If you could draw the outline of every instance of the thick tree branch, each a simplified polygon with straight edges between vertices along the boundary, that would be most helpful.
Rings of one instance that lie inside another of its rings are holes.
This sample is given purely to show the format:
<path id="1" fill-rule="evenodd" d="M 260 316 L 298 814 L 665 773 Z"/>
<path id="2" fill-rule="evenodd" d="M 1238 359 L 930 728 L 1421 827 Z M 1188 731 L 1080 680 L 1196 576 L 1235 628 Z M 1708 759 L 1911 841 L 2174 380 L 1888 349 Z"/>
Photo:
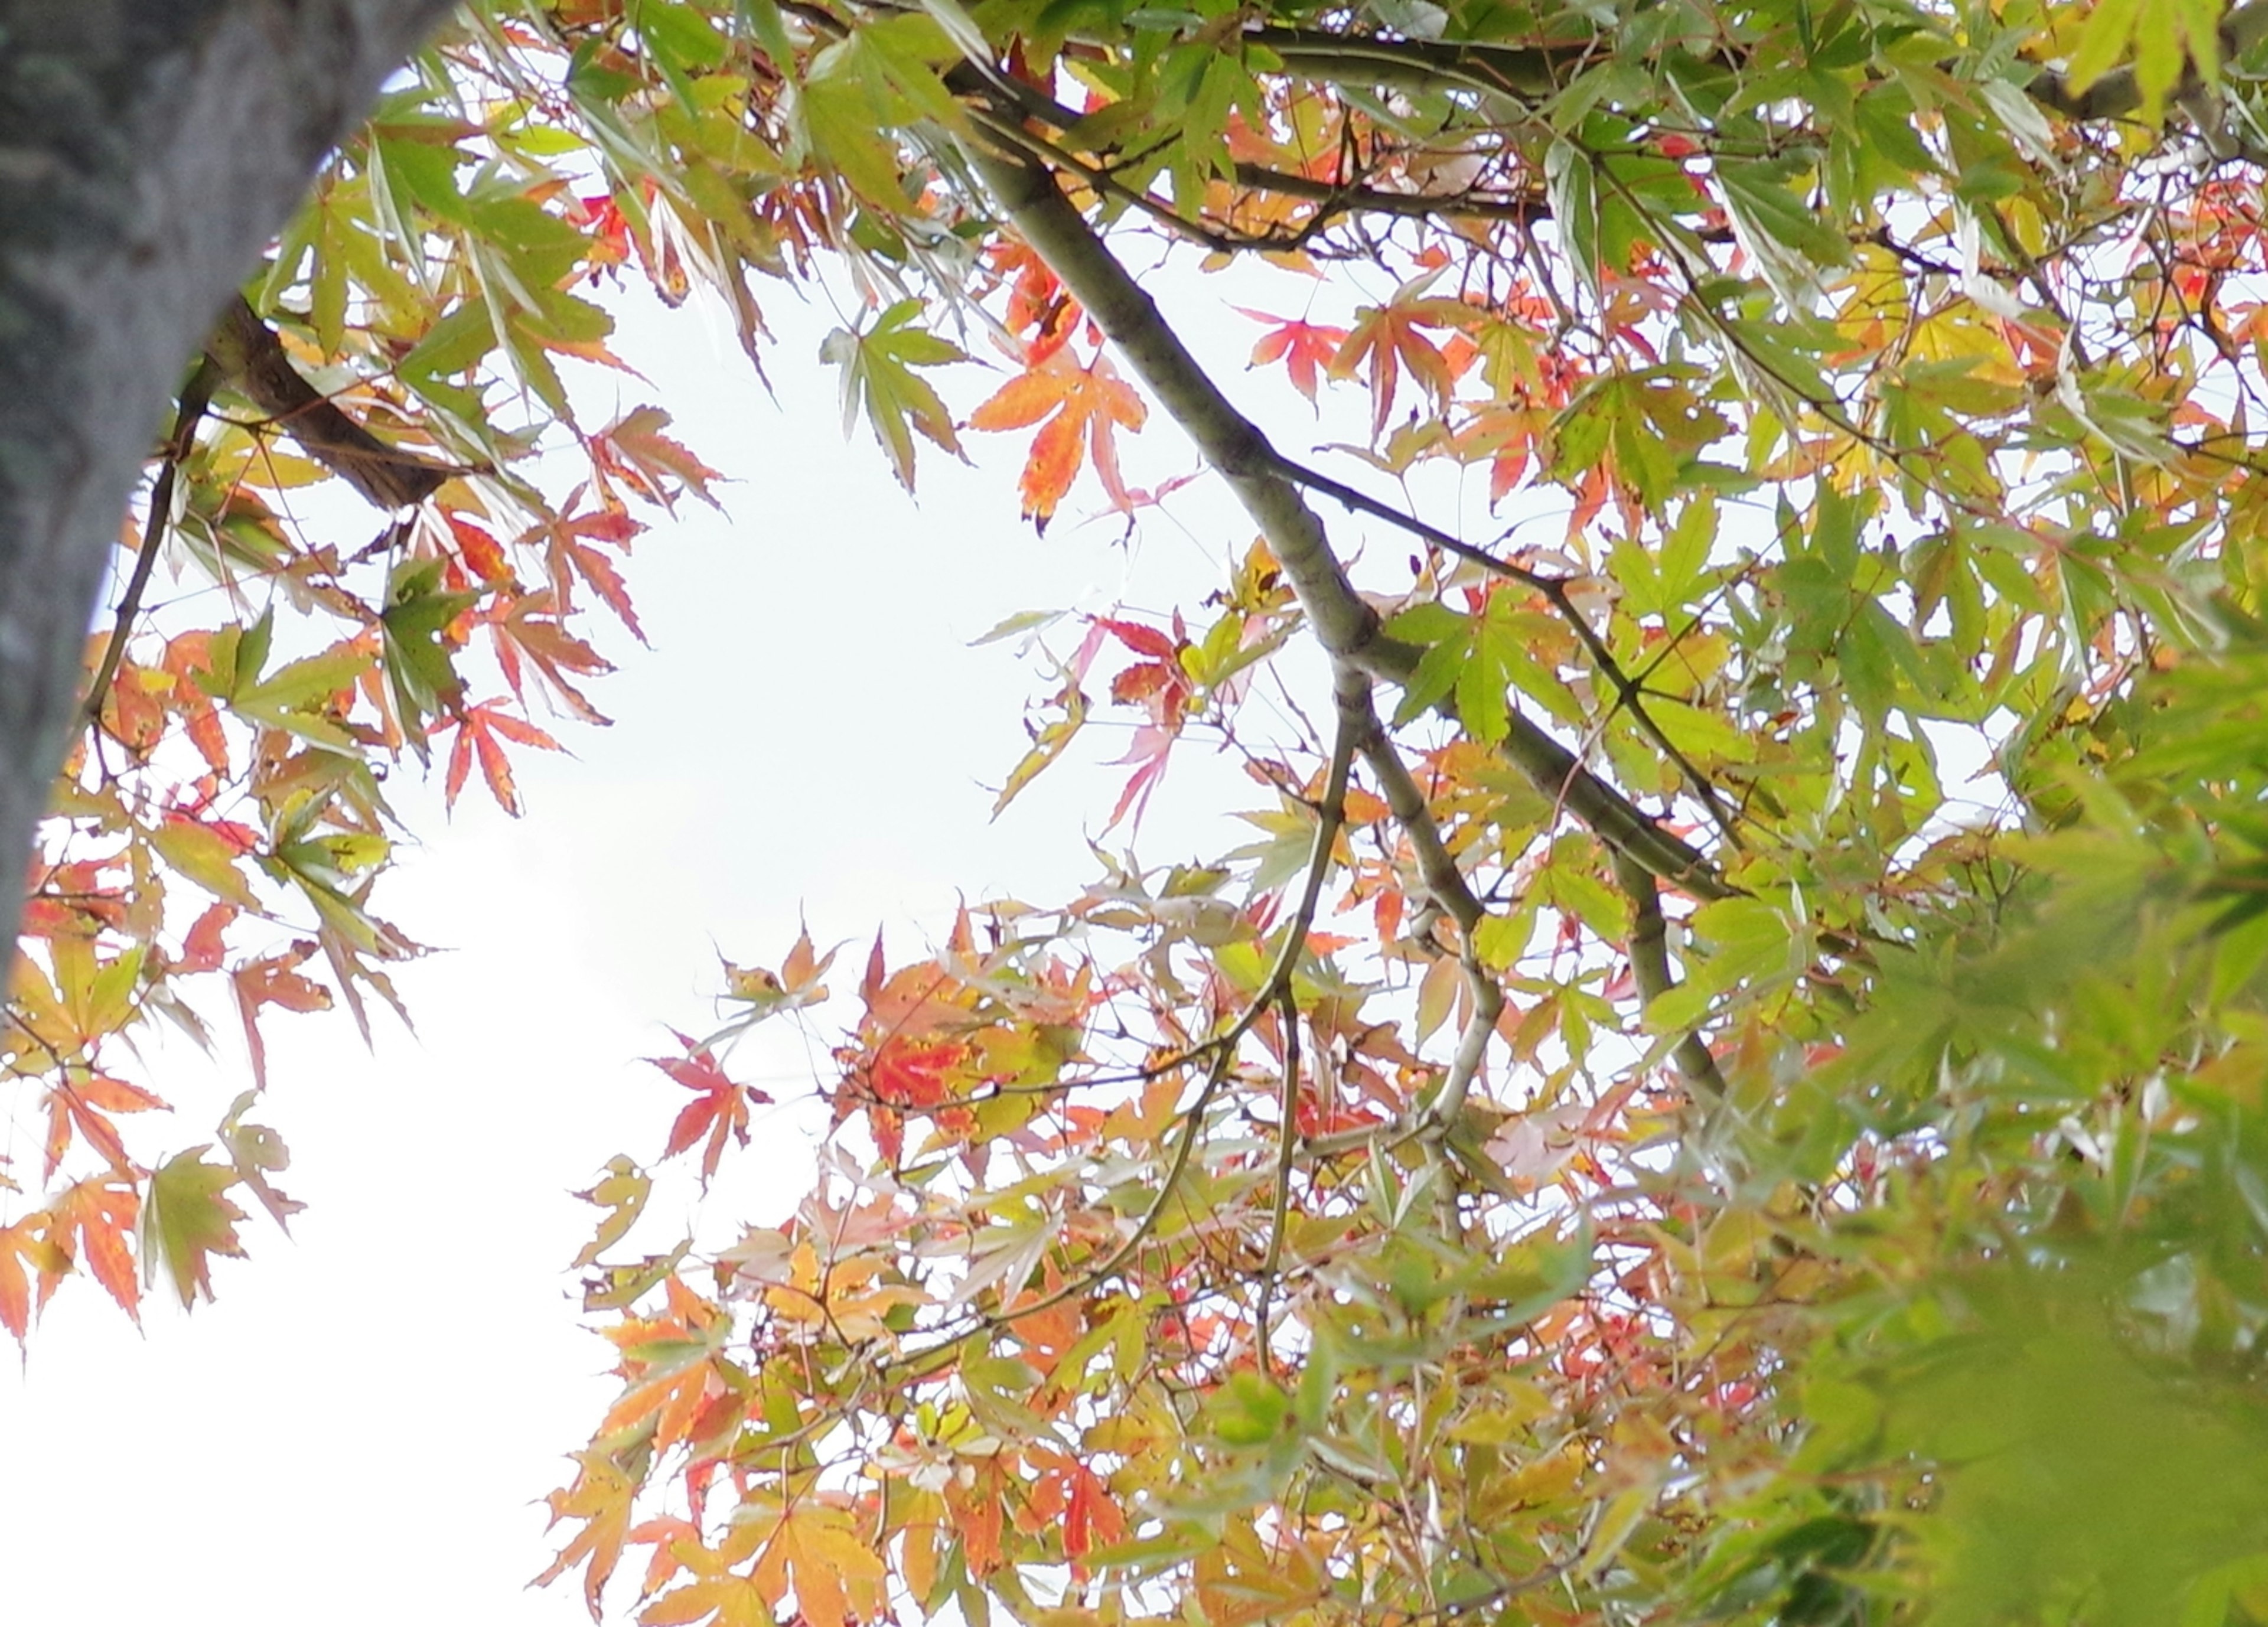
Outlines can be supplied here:
<path id="1" fill-rule="evenodd" d="M 367 501 L 382 509 L 399 510 L 423 500 L 460 470 L 387 444 L 312 387 L 291 363 L 277 334 L 240 297 L 228 303 L 218 324 L 205 343 L 205 354 L 236 387 L 311 457 L 344 479 Z"/>
<path id="2" fill-rule="evenodd" d="M 1269 541 L 1324 651 L 1338 664 L 1401 686 L 1409 682 L 1423 652 L 1382 632 L 1376 612 L 1357 594 L 1329 544 L 1322 523 L 1286 468 L 1291 467 L 1255 423 L 1231 405 L 1144 291 L 1062 192 L 1050 171 L 1028 155 L 970 145 L 971 164 L 1018 231 L 1046 262 L 1232 490 Z M 1505 753 L 1537 786 L 1607 842 L 1666 880 L 1703 897 L 1725 896 L 1728 889 L 1705 857 L 1594 774 L 1539 726 L 1515 711 Z"/>
<path id="3" fill-rule="evenodd" d="M 343 138 L 388 73 L 448 8 L 441 0 L 0 0 L 0 868 L 23 865 L 78 711 L 85 637 L 120 521 L 167 401 L 224 301 L 289 215 L 321 156 Z M 19 887 L 0 887 L 0 940 L 12 941 L 21 904 Z"/>
<path id="4" fill-rule="evenodd" d="M 1627 951 L 1641 1000 L 1649 1003 L 1678 986 L 1670 968 L 1667 942 L 1667 922 L 1662 911 L 1657 880 L 1649 872 L 1618 852 L 1612 857 L 1617 882 L 1632 903 L 1633 922 Z M 1696 1095 L 1712 1105 L 1724 1097 L 1725 1083 L 1713 1055 L 1697 1034 L 1687 1032 L 1677 1040 L 1672 1054 L 1680 1073 Z"/>

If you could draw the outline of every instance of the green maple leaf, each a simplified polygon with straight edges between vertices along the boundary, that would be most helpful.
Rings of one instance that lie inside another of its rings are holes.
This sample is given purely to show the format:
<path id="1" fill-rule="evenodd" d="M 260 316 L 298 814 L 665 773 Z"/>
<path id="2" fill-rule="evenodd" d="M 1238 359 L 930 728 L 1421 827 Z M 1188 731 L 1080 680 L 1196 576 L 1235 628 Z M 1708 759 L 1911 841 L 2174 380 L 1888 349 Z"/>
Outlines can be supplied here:
<path id="1" fill-rule="evenodd" d="M 821 358 L 843 369 L 841 389 L 846 435 L 862 410 L 887 451 L 901 484 L 912 490 L 915 451 L 911 431 L 917 430 L 939 446 L 961 456 L 952 416 L 933 388 L 912 370 L 968 359 L 961 349 L 912 324 L 923 309 L 920 300 L 908 299 L 890 306 L 865 331 L 835 329 L 821 344 Z"/>
<path id="2" fill-rule="evenodd" d="M 246 1213 L 222 1195 L 240 1178 L 231 1166 L 204 1161 L 210 1144 L 182 1152 L 154 1171 L 141 1218 L 145 1280 L 153 1280 L 162 1261 L 186 1309 L 200 1296 L 210 1300 L 210 1261 L 214 1254 L 239 1257 L 244 1253 L 235 1228 Z"/>

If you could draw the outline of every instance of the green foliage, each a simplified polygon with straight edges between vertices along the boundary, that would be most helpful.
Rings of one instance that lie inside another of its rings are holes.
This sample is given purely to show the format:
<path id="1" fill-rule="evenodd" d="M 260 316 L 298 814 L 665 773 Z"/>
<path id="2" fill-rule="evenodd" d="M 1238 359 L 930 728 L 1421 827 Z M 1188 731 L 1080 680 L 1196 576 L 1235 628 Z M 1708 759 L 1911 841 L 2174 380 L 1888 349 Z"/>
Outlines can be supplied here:
<path id="1" fill-rule="evenodd" d="M 652 1175 L 624 1157 L 584 1195 L 603 1212 L 578 1265 L 624 1385 L 551 1506 L 596 1614 L 627 1547 L 646 1550 L 641 1619 L 836 1626 L 916 1612 L 1052 1627 L 1288 1623 L 2233 1623 L 2268 1618 L 2261 1349 L 2268 1330 L 2268 751 L 2259 416 L 2268 399 L 2259 6 L 1694 0 L 1635 7 L 1409 0 L 1336 12 L 1292 6 L 487 0 L 420 61 L 328 172 L 252 294 L 279 342 L 423 487 L 375 550 L 298 536 L 260 494 L 357 467 L 312 431 L 294 455 L 245 418 L 191 427 L 162 546 L 214 580 L 273 580 L 276 602 L 202 629 L 129 624 L 93 740 L 67 776 L 4 1052 L 48 1113 L 48 1191 L 0 1230 L 0 1321 L 81 1268 L 131 1307 L 131 1233 L 188 1299 L 242 1218 L 221 1194 L 283 1167 L 272 1132 L 223 1127 L 232 1162 L 136 1163 L 112 1117 L 163 1105 L 107 1071 L 118 1034 L 225 978 L 260 1067 L 259 1011 L 354 1005 L 413 946 L 371 910 L 392 851 L 378 771 L 446 728 L 506 806 L 527 688 L 586 721 L 591 600 L 637 629 L 616 560 L 651 509 L 708 479 L 657 407 L 578 426 L 558 368 L 612 361 L 592 280 L 634 266 L 672 303 L 703 287 L 758 353 L 757 278 L 833 278 L 864 303 L 823 350 L 902 482 L 965 428 L 1030 437 L 1019 495 L 1034 524 L 1087 498 L 1138 525 L 1173 495 L 1127 479 L 1119 446 L 1158 407 L 1236 487 L 1261 533 L 1204 606 L 1026 619 L 1049 696 L 999 808 L 1108 716 L 1132 725 L 1123 838 L 1192 736 L 1252 766 L 1251 843 L 1165 869 L 1115 855 L 1075 900 L 973 905 L 940 946 L 830 994 L 807 936 L 775 968 L 728 967 L 723 1024 L 660 1065 L 696 1096 L 655 1140 L 727 1204 L 755 1093 L 729 1073 L 729 1042 L 766 1020 L 821 1028 L 834 1149 L 812 1194 L 716 1246 L 650 1230 Z M 1311 469 L 1229 397 L 1141 269 L 1178 251 L 1279 273 L 1254 360 L 1364 438 Z M 960 372 L 976 335 L 1013 369 L 983 401 Z M 555 502 L 534 460 L 571 446 L 589 477 Z M 1329 696 L 1284 658 L 1317 634 Z"/>

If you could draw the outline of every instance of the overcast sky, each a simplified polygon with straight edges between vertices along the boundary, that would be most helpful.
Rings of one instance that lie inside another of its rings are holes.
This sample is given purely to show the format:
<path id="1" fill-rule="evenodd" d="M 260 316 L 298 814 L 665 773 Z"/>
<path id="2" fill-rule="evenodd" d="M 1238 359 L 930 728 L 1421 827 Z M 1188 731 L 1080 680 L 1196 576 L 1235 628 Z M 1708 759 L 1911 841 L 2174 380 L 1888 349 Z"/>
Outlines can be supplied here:
<path id="1" fill-rule="evenodd" d="M 582 1328 L 569 1264 L 596 1213 L 571 1197 L 615 1152 L 654 1156 L 682 1094 L 637 1059 L 711 1022 L 718 955 L 776 965 L 806 917 L 821 944 L 887 930 L 900 955 L 942 935 L 958 896 L 1065 897 L 1094 868 L 1086 850 L 1126 770 L 1097 767 L 1120 738 L 1094 727 L 1083 755 L 989 824 L 990 793 L 1022 750 L 1021 706 L 1045 681 L 1007 647 L 968 642 L 1020 609 L 1196 603 L 1251 536 L 1218 492 L 1192 488 L 1130 548 L 1084 482 L 1044 541 L 1017 519 L 1012 480 L 1025 438 L 968 438 L 983 469 L 962 468 L 924 445 L 920 507 L 902 497 L 863 426 L 847 446 L 819 340 L 836 318 L 774 293 L 776 402 L 699 314 L 631 303 L 617 347 L 652 378 L 586 377 L 594 417 L 652 399 L 700 454 L 731 475 L 720 516 L 689 502 L 641 541 L 629 580 L 655 649 L 601 639 L 623 670 L 593 690 L 613 729 L 556 728 L 575 758 L 518 754 L 529 816 L 508 821 L 474 783 L 446 821 L 437 791 L 399 790 L 403 818 L 423 843 L 386 887 L 382 913 L 446 950 L 398 974 L 419 1033 L 382 1020 L 375 1056 L 362 1049 L 347 1017 L 269 1017 L 271 1091 L 261 1114 L 292 1147 L 286 1189 L 311 1203 L 286 1240 L 263 1220 L 246 1227 L 254 1259 L 217 1265 L 218 1300 L 186 1317 L 152 1292 L 138 1335 L 91 1284 L 70 1283 L 53 1304 L 21 1370 L 0 1379 L 0 1622 L 401 1627 L 401 1623 L 563 1623 L 586 1619 L 573 1586 L 525 1591 L 549 1556 L 539 1506 L 614 1394 L 607 1347 Z M 1228 764 L 1184 751 L 1138 843 L 1152 864 L 1231 845 L 1216 812 L 1261 800 Z M 711 1197 L 702 1221 L 777 1218 L 800 1193 L 818 1111 L 783 1107 Z M 181 1106 L 165 1150 L 202 1140 L 246 1076 L 234 1049 L 213 1064 L 173 1047 L 136 1076 Z M 1257 333 L 1210 282 L 1189 291 L 1212 355 L 1238 363 Z M 802 1044 L 786 1032 L 738 1059 L 783 1100 L 809 1093 Z M 1171 425 L 1155 422 L 1128 464 L 1137 483 L 1194 466 Z M 683 1200 L 659 1196 L 641 1238 L 666 1248 L 688 1222 Z M 36 1168 L 37 1126 L 4 1127 L 17 1169 Z"/>

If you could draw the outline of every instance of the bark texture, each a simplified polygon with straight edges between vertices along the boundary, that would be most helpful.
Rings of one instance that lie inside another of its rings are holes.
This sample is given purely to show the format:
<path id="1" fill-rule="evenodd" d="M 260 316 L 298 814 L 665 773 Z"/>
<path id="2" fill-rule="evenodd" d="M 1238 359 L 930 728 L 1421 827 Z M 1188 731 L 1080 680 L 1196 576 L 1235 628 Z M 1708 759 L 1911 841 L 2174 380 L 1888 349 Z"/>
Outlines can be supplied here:
<path id="1" fill-rule="evenodd" d="M 320 159 L 361 117 L 384 79 L 449 8 L 450 0 L 0 0 L 0 942 L 12 943 L 22 902 L 19 875 L 69 738 L 93 604 L 134 484 L 169 402 L 227 299 L 297 202 Z"/>

